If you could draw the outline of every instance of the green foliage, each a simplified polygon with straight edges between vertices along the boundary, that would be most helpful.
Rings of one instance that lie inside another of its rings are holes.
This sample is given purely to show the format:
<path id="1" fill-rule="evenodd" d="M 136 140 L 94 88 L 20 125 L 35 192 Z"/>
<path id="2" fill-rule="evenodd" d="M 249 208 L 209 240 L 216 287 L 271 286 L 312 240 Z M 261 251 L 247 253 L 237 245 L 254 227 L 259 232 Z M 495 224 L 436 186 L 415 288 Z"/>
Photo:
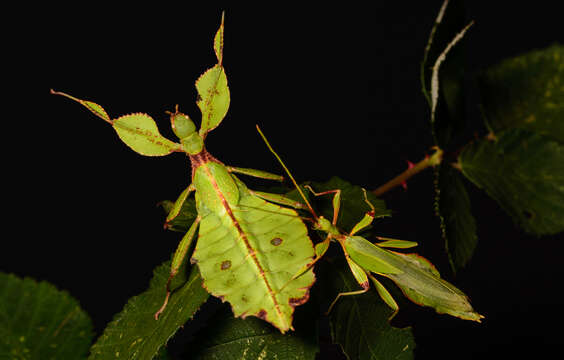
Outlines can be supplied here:
<path id="1" fill-rule="evenodd" d="M 476 223 L 471 211 L 471 206 L 469 197 L 462 178 L 457 170 L 447 164 L 438 168 L 435 178 L 436 195 L 435 208 L 441 222 L 441 231 L 446 245 L 446 249 L 451 267 L 454 272 L 466 266 L 472 256 L 477 245 L 478 240 L 476 232 Z"/>
<path id="2" fill-rule="evenodd" d="M 457 33 L 461 31 L 466 25 L 464 6 L 463 1 L 455 1 L 445 8 L 443 15 L 439 15 L 429 37 L 428 47 L 425 52 L 421 67 L 422 91 L 429 101 L 430 109 L 436 111 L 431 116 L 432 131 L 436 145 L 445 150 L 450 149 L 453 140 L 463 128 L 465 120 L 465 111 L 464 100 L 465 96 L 464 85 L 464 63 L 465 49 L 464 42 L 456 44 L 440 64 L 440 73 L 439 67 L 431 66 L 430 61 L 436 62 Z M 436 104 L 433 104 L 432 95 L 432 76 L 436 72 L 438 90 Z"/>
<path id="3" fill-rule="evenodd" d="M 46 282 L 37 282 L 28 278 L 22 279 L 10 274 L 0 273 L 0 359 L 85 359 L 93 337 L 92 324 L 90 318 L 80 307 L 77 301 L 66 292 L 57 290 L 54 286 Z"/>
<path id="4" fill-rule="evenodd" d="M 186 233 L 197 216 L 197 211 L 195 201 L 196 200 L 192 197 L 183 202 L 179 212 L 177 216 L 167 223 L 167 229 L 178 232 Z M 168 214 L 173 208 L 175 203 L 169 200 L 165 200 L 160 203 L 164 210 Z"/>
<path id="5" fill-rule="evenodd" d="M 466 147 L 460 155 L 459 159 L 463 174 L 479 187 L 484 189 L 522 228 L 528 232 L 540 235 L 557 233 L 564 230 L 564 161 L 564 145 L 545 136 L 521 129 L 512 129 L 499 133 L 496 142 L 485 139 L 476 142 Z"/>
<path id="6" fill-rule="evenodd" d="M 479 83 L 484 114 L 489 126 L 494 133 L 507 129 L 518 127 L 549 136 L 564 143 L 564 87 L 564 45 L 554 45 L 545 49 L 533 51 L 523 55 L 508 59 L 495 66 L 490 67 L 479 76 Z"/>
<path id="7" fill-rule="evenodd" d="M 411 328 L 402 329 L 391 326 L 388 321 L 393 312 L 381 299 L 374 289 L 360 295 L 341 297 L 329 315 L 333 340 L 341 346 L 349 359 L 362 360 L 378 360 L 397 359 L 404 360 L 413 359 L 415 344 Z M 351 274 L 345 261 L 341 259 L 324 266 L 323 283 L 327 288 L 325 297 L 330 300 L 334 298 L 339 292 L 360 290 L 358 284 Z"/>
<path id="8" fill-rule="evenodd" d="M 431 33 L 422 64 L 421 75 L 424 93 L 428 99 L 431 111 L 431 124 L 435 145 L 444 150 L 451 151 L 456 145 L 456 141 L 464 129 L 465 119 L 464 92 L 464 42 L 458 43 L 447 51 L 456 34 L 462 30 L 466 24 L 463 1 L 457 1 L 444 8 L 440 10 L 445 12 L 439 15 Z M 440 221 L 441 232 L 452 269 L 455 272 L 466 265 L 470 259 L 477 244 L 477 239 L 475 221 L 470 211 L 470 202 L 464 185 L 459 176 L 448 164 L 452 160 L 447 152 L 443 163 L 439 164 L 435 171 L 435 211 Z M 427 89 L 426 72 L 425 66 L 428 59 L 435 59 L 435 64 L 432 75 L 437 81 Z M 437 94 L 434 102 L 431 96 L 433 89 Z M 442 55 L 445 56 L 443 62 L 438 62 Z"/>
<path id="9" fill-rule="evenodd" d="M 195 267 L 188 269 L 183 265 L 171 285 L 173 291 L 166 310 L 156 321 L 154 315 L 163 302 L 165 286 L 170 273 L 170 262 L 166 262 L 155 269 L 153 278 L 150 283 L 148 290 L 130 299 L 123 309 L 106 328 L 103 334 L 92 347 L 90 359 L 113 359 L 117 358 L 134 359 L 152 359 L 163 345 L 165 345 L 178 329 L 191 319 L 204 302 L 208 299 L 209 295 L 202 285 L 200 274 Z"/>
<path id="10" fill-rule="evenodd" d="M 234 318 L 228 307 L 223 307 L 210 322 L 214 324 L 200 334 L 194 342 L 194 348 L 190 347 L 191 358 L 200 360 L 255 359 L 289 360 L 294 359 L 304 360 L 313 359 L 318 351 L 317 330 L 317 323 L 315 319 L 318 310 L 310 303 L 297 310 L 295 319 L 296 331 L 285 334 L 281 334 L 279 330 L 265 322 L 253 317 L 249 317 L 245 319 Z"/>

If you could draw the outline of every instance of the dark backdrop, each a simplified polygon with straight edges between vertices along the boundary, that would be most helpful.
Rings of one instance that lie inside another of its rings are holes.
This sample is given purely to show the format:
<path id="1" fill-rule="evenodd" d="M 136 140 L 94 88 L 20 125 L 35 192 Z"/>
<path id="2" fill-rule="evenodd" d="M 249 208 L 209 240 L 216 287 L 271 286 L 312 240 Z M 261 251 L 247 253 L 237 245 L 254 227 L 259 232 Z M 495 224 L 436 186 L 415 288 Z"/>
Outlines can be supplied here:
<path id="1" fill-rule="evenodd" d="M 51 282 L 73 294 L 93 318 L 96 331 L 101 332 L 113 315 L 121 310 L 127 299 L 145 290 L 154 267 L 168 259 L 181 235 L 162 230 L 163 212 L 154 205 L 164 199 L 174 199 L 189 182 L 189 162 L 180 153 L 161 158 L 143 158 L 122 144 L 109 126 L 69 100 L 49 95 L 49 87 L 100 103 L 113 117 L 132 112 L 147 112 L 155 118 L 163 134 L 173 139 L 165 112 L 177 104 L 195 119 L 199 118 L 194 80 L 215 62 L 211 41 L 219 24 L 221 9 L 226 9 L 224 62 L 233 99 L 226 119 L 207 139 L 207 149 L 226 164 L 282 172 L 253 127 L 259 123 L 299 180 L 326 180 L 333 174 L 372 190 L 406 168 L 406 160 L 419 161 L 432 144 L 427 108 L 420 90 L 419 65 L 426 41 L 441 1 L 419 2 L 381 2 L 368 8 L 349 6 L 314 7 L 262 6 L 243 8 L 135 5 L 128 9 L 80 5 L 21 9 L 9 13 L 22 20 L 4 35 L 7 43 L 3 105 L 9 114 L 4 120 L 4 167 L 6 206 L 4 245 L 0 255 L 0 270 Z M 480 242 L 473 261 L 453 281 L 470 296 L 476 308 L 487 317 L 482 325 L 437 315 L 431 310 L 407 307 L 397 321 L 414 326 L 418 358 L 472 359 L 487 353 L 512 358 L 545 354 L 563 341 L 550 327 L 563 322 L 561 297 L 563 236 L 537 238 L 523 234 L 491 199 L 469 185 Z M 527 5 L 472 2 L 466 5 L 468 19 L 477 21 L 465 40 L 469 80 L 477 70 L 507 57 L 564 40 L 559 11 L 547 3 Z M 379 222 L 382 234 L 420 242 L 420 251 L 451 279 L 433 208 L 432 173 L 428 171 L 409 182 L 408 192 L 397 188 L 384 196 L 395 217 Z M 472 81 L 468 81 L 469 138 L 486 133 L 478 116 L 478 98 Z"/>

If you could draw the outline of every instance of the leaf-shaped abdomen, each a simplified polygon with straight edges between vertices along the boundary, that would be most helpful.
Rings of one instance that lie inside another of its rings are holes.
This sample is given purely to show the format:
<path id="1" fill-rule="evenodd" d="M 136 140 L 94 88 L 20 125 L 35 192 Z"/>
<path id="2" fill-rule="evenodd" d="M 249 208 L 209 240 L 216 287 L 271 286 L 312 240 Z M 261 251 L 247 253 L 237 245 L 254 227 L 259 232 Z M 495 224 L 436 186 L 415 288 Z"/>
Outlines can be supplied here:
<path id="1" fill-rule="evenodd" d="M 199 238 L 192 259 L 197 262 L 204 281 L 204 285 L 210 293 L 230 303 L 235 316 L 256 316 L 269 322 L 284 332 L 291 328 L 294 307 L 306 302 L 309 296 L 309 289 L 315 280 L 312 269 L 288 284 L 293 275 L 313 259 L 314 251 L 305 226 L 295 211 L 272 204 L 250 194 L 242 184 L 238 182 L 240 198 L 238 206 L 227 209 L 223 216 L 216 212 L 210 212 L 205 215 L 200 223 Z"/>

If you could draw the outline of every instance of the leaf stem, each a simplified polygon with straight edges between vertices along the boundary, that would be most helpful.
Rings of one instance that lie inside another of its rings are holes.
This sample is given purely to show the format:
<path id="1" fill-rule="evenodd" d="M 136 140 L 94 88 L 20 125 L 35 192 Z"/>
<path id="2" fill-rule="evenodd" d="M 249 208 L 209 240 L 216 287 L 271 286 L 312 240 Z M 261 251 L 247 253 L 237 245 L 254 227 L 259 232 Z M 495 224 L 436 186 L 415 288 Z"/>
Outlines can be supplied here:
<path id="1" fill-rule="evenodd" d="M 435 152 L 430 156 L 425 156 L 425 158 L 407 169 L 403 172 L 386 183 L 376 189 L 372 191 L 377 197 L 383 194 L 397 186 L 404 184 L 408 179 L 429 167 L 438 165 L 442 162 L 443 152 L 439 147 L 434 147 Z"/>

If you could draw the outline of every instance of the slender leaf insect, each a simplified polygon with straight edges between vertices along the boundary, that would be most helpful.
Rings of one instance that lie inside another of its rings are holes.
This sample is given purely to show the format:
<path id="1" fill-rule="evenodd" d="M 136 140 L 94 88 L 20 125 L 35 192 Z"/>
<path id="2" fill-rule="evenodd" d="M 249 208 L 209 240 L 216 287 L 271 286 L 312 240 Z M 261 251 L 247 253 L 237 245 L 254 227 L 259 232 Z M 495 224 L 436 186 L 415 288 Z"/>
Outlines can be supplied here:
<path id="1" fill-rule="evenodd" d="M 349 233 L 345 233 L 337 228 L 337 220 L 340 209 L 341 190 L 333 190 L 317 193 L 308 185 L 308 189 L 316 196 L 333 194 L 333 217 L 332 222 L 322 216 L 317 216 L 304 194 L 279 156 L 273 149 L 258 126 L 258 131 L 268 147 L 280 163 L 298 190 L 314 219 L 313 229 L 322 231 L 327 234 L 326 238 L 315 246 L 316 258 L 294 275 L 292 279 L 298 278 L 324 256 L 332 240 L 337 242 L 341 245 L 352 274 L 361 287 L 358 291 L 340 293 L 329 307 L 328 313 L 341 296 L 361 294 L 369 290 L 371 280 L 384 302 L 394 310 L 393 317 L 399 309 L 397 304 L 389 292 L 376 278 L 373 273 L 389 278 L 401 289 L 405 296 L 419 305 L 432 307 L 439 313 L 445 313 L 462 319 L 480 322 L 483 317 L 473 309 L 466 295 L 453 285 L 441 278 L 435 267 L 426 259 L 416 254 L 405 254 L 388 250 L 384 248 L 410 248 L 417 245 L 415 242 L 381 238 L 382 241 L 374 244 L 362 237 L 354 235 L 372 223 L 375 217 L 374 207 L 369 201 L 364 190 L 365 201 L 371 209 L 364 216 L 353 228 Z"/>
<path id="2" fill-rule="evenodd" d="M 205 149 L 204 141 L 208 133 L 219 125 L 227 113 L 230 97 L 225 71 L 222 64 L 224 23 L 222 15 L 221 25 L 214 38 L 214 48 L 218 63 L 200 76 L 196 83 L 199 98 L 197 104 L 203 114 L 199 132 L 190 118 L 176 109 L 170 116 L 172 128 L 180 143 L 173 142 L 161 136 L 153 119 L 149 115 L 138 113 L 124 116 L 112 120 L 102 107 L 92 102 L 78 99 L 66 94 L 52 91 L 76 101 L 113 126 L 123 142 L 141 155 L 152 156 L 161 156 L 176 152 L 186 152 L 191 162 L 192 172 L 191 183 L 181 194 L 167 217 L 167 223 L 176 217 L 187 198 L 194 192 L 198 216 L 182 239 L 173 257 L 164 305 L 155 313 L 155 318 L 174 315 L 164 311 L 170 295 L 170 281 L 178 271 L 197 232 L 199 237 L 190 261 L 198 265 L 203 281 L 203 286 L 213 295 L 230 303 L 235 316 L 256 316 L 271 323 L 283 333 L 292 328 L 293 309 L 308 300 L 309 290 L 315 279 L 313 271 L 308 271 L 301 277 L 291 281 L 293 275 L 314 259 L 314 249 L 306 228 L 296 211 L 265 201 L 269 194 L 251 191 L 233 173 L 238 173 L 273 180 L 283 180 L 280 176 L 257 170 L 225 166 Z"/>

